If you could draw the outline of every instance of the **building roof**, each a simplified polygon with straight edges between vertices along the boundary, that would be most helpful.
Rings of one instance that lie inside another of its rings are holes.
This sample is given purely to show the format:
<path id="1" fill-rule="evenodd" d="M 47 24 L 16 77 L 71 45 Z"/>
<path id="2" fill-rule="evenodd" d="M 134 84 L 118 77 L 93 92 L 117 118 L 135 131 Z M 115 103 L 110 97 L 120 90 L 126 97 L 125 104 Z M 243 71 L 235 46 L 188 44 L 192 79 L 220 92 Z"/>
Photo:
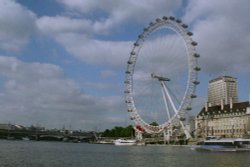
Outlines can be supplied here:
<path id="1" fill-rule="evenodd" d="M 223 78 L 226 79 L 232 79 L 236 80 L 237 78 L 229 76 L 220 76 L 220 77 L 210 80 L 209 83 L 212 83 L 216 81 L 222 80 Z"/>
<path id="2" fill-rule="evenodd" d="M 208 109 L 206 112 L 205 107 L 204 107 L 197 116 L 212 115 L 216 115 L 228 113 L 228 112 L 233 113 L 246 113 L 247 109 L 245 108 L 250 107 L 250 105 L 248 101 L 247 102 L 233 103 L 233 106 L 231 110 L 230 105 L 231 104 L 227 104 L 223 106 L 223 110 L 221 110 L 221 105 L 211 106 L 213 107 L 208 107 Z"/>

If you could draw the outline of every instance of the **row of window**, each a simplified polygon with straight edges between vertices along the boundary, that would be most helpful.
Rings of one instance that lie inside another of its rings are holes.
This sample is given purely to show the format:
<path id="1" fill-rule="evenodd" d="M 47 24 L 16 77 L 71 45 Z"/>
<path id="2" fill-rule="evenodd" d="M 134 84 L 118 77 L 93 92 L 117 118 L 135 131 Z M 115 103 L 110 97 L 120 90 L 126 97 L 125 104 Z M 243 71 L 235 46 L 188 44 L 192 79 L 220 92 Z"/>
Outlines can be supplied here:
<path id="1" fill-rule="evenodd" d="M 222 130 L 210 130 L 206 131 L 210 134 L 213 134 L 214 132 L 214 135 L 218 134 L 216 135 L 220 134 L 221 135 L 231 133 L 229 134 L 236 133 L 244 133 L 247 131 L 244 129 L 226 129 Z"/>
<path id="2" fill-rule="evenodd" d="M 240 112 L 244 112 L 247 110 L 245 108 L 241 110 L 237 109 L 236 108 L 236 112 L 234 112 L 231 110 L 232 111 L 227 111 L 225 110 L 223 114 L 220 114 L 224 111 L 217 111 L 206 113 L 208 114 L 202 113 L 203 117 L 205 115 L 209 115 L 213 116 L 217 118 L 221 117 L 236 116 L 242 115 L 245 114 Z M 230 112 L 232 113 L 227 113 Z M 214 114 L 217 113 L 219 114 Z"/>
<path id="3" fill-rule="evenodd" d="M 247 117 L 234 117 L 232 118 L 225 119 L 221 118 L 223 119 L 218 119 L 214 121 L 210 121 L 209 123 L 213 125 L 223 126 L 224 125 L 228 125 L 228 126 L 232 125 L 239 126 L 237 125 L 242 125 L 247 123 Z"/>

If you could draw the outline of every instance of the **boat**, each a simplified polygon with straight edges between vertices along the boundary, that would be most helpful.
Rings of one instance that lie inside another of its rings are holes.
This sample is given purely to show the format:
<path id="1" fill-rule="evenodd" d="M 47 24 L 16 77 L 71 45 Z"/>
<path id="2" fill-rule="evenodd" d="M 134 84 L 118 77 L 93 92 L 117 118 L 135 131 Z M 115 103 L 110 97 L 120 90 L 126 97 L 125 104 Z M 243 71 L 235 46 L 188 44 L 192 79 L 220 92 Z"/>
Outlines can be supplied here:
<path id="1" fill-rule="evenodd" d="M 30 139 L 29 137 L 22 137 L 22 140 L 27 141 L 31 140 Z"/>
<path id="2" fill-rule="evenodd" d="M 126 146 L 137 145 L 137 141 L 134 139 L 116 139 L 118 140 L 114 140 L 114 145 L 121 146 Z"/>
<path id="3" fill-rule="evenodd" d="M 193 150 L 202 151 L 209 151 L 226 152 L 237 152 L 250 151 L 250 139 L 238 138 L 211 138 L 213 139 L 208 139 L 198 143 L 190 148 Z"/>
<path id="4" fill-rule="evenodd" d="M 109 140 L 100 140 L 96 141 L 96 144 L 113 144 L 113 141 Z"/>

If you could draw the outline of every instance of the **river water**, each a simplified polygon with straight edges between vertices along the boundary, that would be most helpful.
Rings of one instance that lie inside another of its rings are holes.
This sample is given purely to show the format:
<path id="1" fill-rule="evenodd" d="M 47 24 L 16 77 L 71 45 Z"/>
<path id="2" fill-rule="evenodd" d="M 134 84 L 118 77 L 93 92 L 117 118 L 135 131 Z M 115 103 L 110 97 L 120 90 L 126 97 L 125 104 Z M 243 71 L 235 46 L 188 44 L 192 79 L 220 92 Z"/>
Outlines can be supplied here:
<path id="1" fill-rule="evenodd" d="M 79 143 L 48 142 L 24 141 L 16 141 L 0 140 L 0 167 L 250 167 L 250 152 L 234 153 L 225 153 L 203 152 L 192 151 L 190 147 L 184 146 L 121 146 L 93 144 Z"/>

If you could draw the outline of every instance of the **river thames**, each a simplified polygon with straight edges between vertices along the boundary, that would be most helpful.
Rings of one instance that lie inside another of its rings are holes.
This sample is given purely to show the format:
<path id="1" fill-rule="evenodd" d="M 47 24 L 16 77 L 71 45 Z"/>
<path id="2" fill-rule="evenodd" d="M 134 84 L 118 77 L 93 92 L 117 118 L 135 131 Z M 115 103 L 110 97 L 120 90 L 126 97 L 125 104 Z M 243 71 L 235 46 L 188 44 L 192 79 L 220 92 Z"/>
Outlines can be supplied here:
<path id="1" fill-rule="evenodd" d="M 249 167 L 250 163 L 250 152 L 234 153 L 197 152 L 192 150 L 187 146 L 158 146 L 154 145 L 150 146 L 120 146 L 95 144 L 79 143 L 48 142 L 24 141 L 16 141 L 0 140 L 0 167 L 212 167 Z"/>

